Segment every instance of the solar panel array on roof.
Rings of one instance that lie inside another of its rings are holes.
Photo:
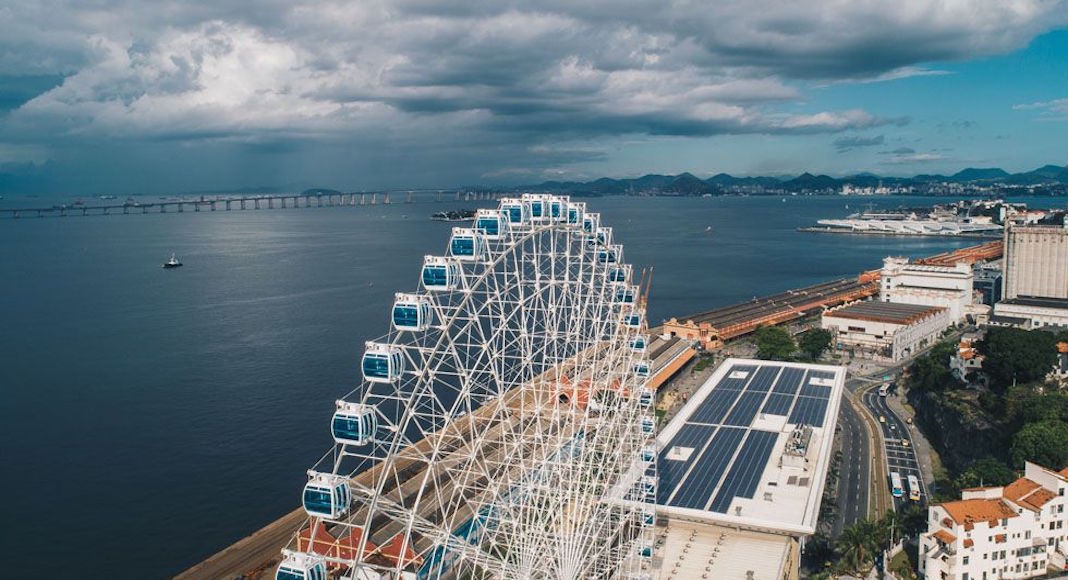
[[[717,382],[661,450],[658,466],[658,504],[727,513],[735,496],[752,499],[779,436],[783,433],[752,428],[759,415],[787,417],[786,423],[823,426],[836,373],[769,362],[758,364],[733,364],[721,374]]]

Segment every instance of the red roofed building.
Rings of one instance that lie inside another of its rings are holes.
[[[1026,463],[1024,476],[1004,487],[986,487],[963,490],[960,500],[929,506],[928,531],[920,537],[920,572],[928,579],[951,580],[985,580],[1029,578],[1068,571],[1068,496],[1068,467],[1057,472],[1032,463]]]

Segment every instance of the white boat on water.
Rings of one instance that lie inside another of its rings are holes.
[[[177,256],[173,253],[169,260],[161,266],[165,269],[170,269],[180,267],[182,266],[182,262],[175,257]]]

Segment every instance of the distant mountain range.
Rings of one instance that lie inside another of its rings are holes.
[[[1047,165],[1028,172],[1010,173],[1000,168],[966,168],[950,176],[924,174],[908,177],[888,177],[865,173],[838,178],[805,172],[795,177],[735,177],[723,172],[703,180],[690,173],[675,175],[651,174],[636,178],[624,179],[602,178],[589,182],[566,181],[549,181],[516,189],[569,192],[584,195],[653,194],[687,196],[745,191],[758,193],[762,190],[797,192],[812,192],[837,191],[846,185],[861,188],[884,186],[892,188],[914,188],[920,190],[930,190],[937,184],[954,184],[1023,186],[1040,185],[1068,185],[1068,166]]]

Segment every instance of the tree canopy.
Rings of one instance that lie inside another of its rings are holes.
[[[987,457],[974,462],[952,481],[958,490],[984,486],[1001,486],[1009,484],[1016,479],[1015,473],[1008,467],[998,460],[991,457]]]
[[[767,326],[759,328],[754,335],[754,340],[758,350],[757,357],[761,359],[774,360],[789,360],[797,350],[797,346],[788,332],[784,328]]]
[[[952,342],[941,342],[933,347],[930,351],[916,359],[908,368],[908,375],[906,380],[909,387],[925,391],[940,391],[958,388],[962,386],[952,373],[949,367],[949,360],[956,350],[956,344]]]
[[[810,360],[816,360],[831,346],[833,338],[832,333],[828,330],[820,328],[815,328],[801,334],[798,340],[798,348],[804,357]]]
[[[1040,330],[1027,331],[1022,329],[994,327],[989,329],[986,335],[976,346],[979,352],[986,357],[983,363],[983,371],[990,377],[992,386],[1003,392],[1015,383],[1024,383],[1042,380],[1050,371],[1057,362],[1056,346],[1057,336],[1051,333]]]
[[[1026,460],[1054,469],[1061,469],[1068,461],[1068,424],[1058,419],[1052,419],[1026,424],[1013,436],[1011,452],[1012,460],[1017,467],[1021,467]]]

